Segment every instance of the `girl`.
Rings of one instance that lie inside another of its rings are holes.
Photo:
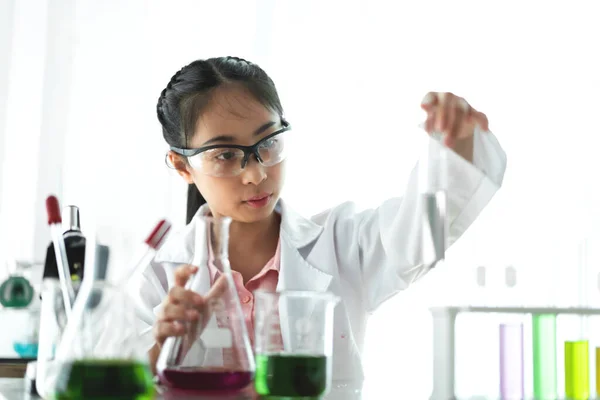
[[[166,337],[184,335],[184,327],[179,321],[198,321],[202,297],[184,289],[186,281],[197,269],[189,264],[193,258],[195,225],[190,222],[196,213],[231,217],[229,257],[249,332],[253,332],[254,289],[330,291],[341,298],[334,317],[333,381],[361,383],[363,379],[361,359],[367,316],[387,299],[404,289],[429,269],[421,260],[419,244],[414,242],[421,234],[420,211],[423,205],[416,186],[417,168],[413,172],[404,197],[389,199],[375,209],[356,213],[352,203],[345,203],[309,219],[294,213],[279,196],[283,187],[286,136],[292,134],[273,82],[258,65],[234,57],[226,57],[194,61],[176,73],[161,94],[156,108],[165,139],[170,148],[167,161],[189,185],[187,218],[188,224],[181,232],[172,234],[156,256],[154,265],[144,273],[148,279],[138,295],[155,319],[140,321],[146,328],[142,336],[147,345],[153,368]],[[469,106],[463,99],[448,93],[428,93],[421,107],[427,112],[426,131],[440,131],[446,134],[445,144],[454,151],[448,152],[448,192],[449,244],[453,243],[468,228],[502,183],[506,162],[504,152],[488,129],[487,117]],[[149,284],[158,277],[162,287]]]

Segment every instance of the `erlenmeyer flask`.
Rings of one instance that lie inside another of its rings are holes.
[[[155,398],[155,391],[146,351],[139,344],[134,304],[122,287],[107,282],[108,247],[91,245],[86,249],[96,249],[95,259],[86,258],[84,278],[57,351],[55,367],[53,371],[47,371],[47,376],[54,375],[54,398],[60,400],[83,399],[124,399],[147,400]]]
[[[441,133],[433,132],[428,137],[419,165],[419,191],[423,206],[421,212],[421,250],[422,260],[427,269],[433,268],[439,261],[444,260],[448,230],[446,217],[447,199],[447,149],[443,143],[443,137]]]
[[[205,300],[203,307],[198,310],[201,316],[198,322],[192,323],[185,322],[187,330],[184,336],[167,338],[161,350],[157,363],[157,370],[162,382],[174,389],[198,392],[224,392],[240,390],[249,385],[254,377],[255,363],[241,306],[231,272],[228,256],[228,246],[230,218],[216,218],[198,215],[195,219],[195,250],[192,265],[199,267],[196,273],[188,282],[185,288],[200,294]]]

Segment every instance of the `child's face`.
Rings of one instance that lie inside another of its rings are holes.
[[[283,186],[283,170],[285,161],[270,167],[264,167],[252,156],[240,174],[236,176],[219,177],[208,175],[187,165],[187,174],[182,174],[188,183],[195,183],[207,202],[214,216],[228,216],[237,221],[251,223],[267,218],[273,211]],[[197,148],[209,145],[228,145],[232,144],[250,146],[282,127],[279,116],[262,105],[243,89],[222,87],[216,90],[210,102],[203,111],[196,125],[196,132],[187,147]],[[247,200],[265,195],[271,195],[267,201],[249,202]],[[257,136],[254,132],[269,123],[273,124]],[[230,140],[220,139],[215,141],[207,142],[221,136],[230,136]]]

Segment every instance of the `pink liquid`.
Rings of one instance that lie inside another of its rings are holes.
[[[190,367],[181,367],[177,369],[166,369],[160,372],[159,375],[163,383],[173,388],[189,391],[213,392],[234,391],[242,389],[251,383],[254,374],[252,372],[244,371],[216,370],[207,370]]]

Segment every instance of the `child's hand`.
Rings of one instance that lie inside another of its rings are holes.
[[[472,138],[476,123],[484,131],[489,131],[488,120],[486,115],[472,108],[466,100],[451,93],[435,92],[429,92],[422,101],[421,106],[427,113],[427,118],[425,124],[425,130],[429,133],[436,131],[445,134],[445,143],[448,147],[453,148],[461,141]]]
[[[167,338],[173,336],[182,336],[188,334],[192,341],[195,340],[196,336],[204,330],[212,314],[212,305],[215,300],[225,294],[227,289],[227,281],[225,275],[221,275],[212,286],[204,298],[197,293],[191,290],[186,290],[185,286],[191,276],[197,272],[198,267],[187,265],[182,265],[175,270],[175,285],[170,291],[163,304],[162,310],[154,326],[154,336],[157,344],[160,348]]]
[[[185,322],[195,322],[199,320],[206,307],[206,303],[204,298],[198,294],[190,290],[186,290],[185,286],[190,277],[199,269],[197,267],[189,265],[182,265],[175,270],[175,286],[172,287],[164,301],[162,309],[153,329],[156,342],[160,348],[166,339],[172,336],[183,336],[186,332],[186,327],[197,324],[189,324]]]

